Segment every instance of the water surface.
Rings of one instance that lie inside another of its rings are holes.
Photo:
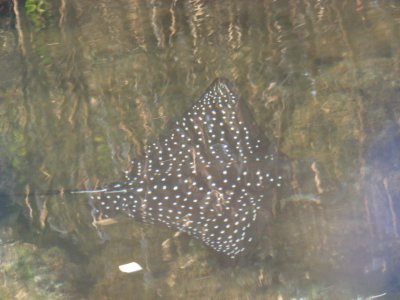
[[[0,22],[0,189],[3,194],[19,194],[12,197],[2,197],[0,261],[2,265],[0,296],[6,299],[80,299],[301,299],[353,299],[381,295],[395,300],[399,292],[399,209],[399,116],[400,4],[396,1],[184,1],[66,1],[44,2],[26,0],[23,6],[1,10]],[[290,193],[273,205],[274,228],[263,233],[265,238],[253,255],[236,265],[221,263],[220,258],[201,243],[163,228],[140,224],[128,219],[101,229],[101,234],[93,227],[87,197],[74,195],[25,195],[31,191],[44,192],[57,189],[91,188],[120,179],[134,158],[143,153],[143,147],[164,131],[167,126],[182,115],[216,77],[224,76],[235,82],[242,96],[249,104],[261,129],[273,144],[290,158],[293,170]],[[118,265],[135,260],[144,267],[144,271],[129,275],[119,273]]]

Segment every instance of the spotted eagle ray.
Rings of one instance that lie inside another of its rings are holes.
[[[274,150],[257,125],[247,105],[238,95],[236,87],[228,79],[217,78],[185,114],[182,119],[176,122],[164,136],[158,138],[146,147],[143,155],[132,161],[132,171],[126,174],[125,179],[93,192],[90,196],[93,219],[98,223],[122,213],[144,223],[165,225],[171,229],[178,230],[200,240],[216,251],[233,258],[246,251],[255,238],[255,225],[260,213],[260,208],[270,205],[272,194],[284,184],[283,175],[280,171],[279,162],[281,154]]]

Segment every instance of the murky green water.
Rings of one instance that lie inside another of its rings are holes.
[[[400,141],[398,120],[400,116],[400,4],[396,1],[177,1],[64,1],[27,1],[18,8],[1,6],[0,32],[0,189],[2,194],[0,218],[0,299],[365,299],[374,295],[379,299],[398,299],[400,288],[400,244],[399,237],[400,191],[398,185],[400,166]],[[274,207],[274,229],[267,232],[254,257],[226,266],[217,255],[199,242],[166,229],[125,220],[98,230],[93,226],[86,196],[38,194],[58,189],[91,188],[120,179],[134,157],[142,153],[144,145],[164,131],[171,121],[177,120],[214,79],[220,75],[233,80],[252,109],[259,125],[274,144],[291,159],[293,170],[291,185],[296,197],[281,199]],[[137,261],[145,270],[132,274],[122,274],[117,265]]]

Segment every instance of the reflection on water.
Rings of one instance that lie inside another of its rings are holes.
[[[385,294],[395,299],[399,289],[398,187],[398,132],[394,124],[399,118],[399,4],[395,1],[255,1],[250,4],[244,1],[97,1],[95,5],[88,1],[47,1],[37,6],[27,0],[23,6],[0,10],[0,193],[20,193],[12,198],[22,208],[2,213],[0,260],[2,264],[0,298],[45,297],[46,290],[53,289],[52,298],[74,298],[127,299],[134,294],[140,299],[169,298],[218,298],[285,299],[305,297],[312,299],[349,299]],[[227,77],[235,82],[254,113],[259,126],[277,148],[291,158],[293,174],[290,183],[292,192],[273,205],[274,227],[259,233],[262,237],[254,255],[228,268],[200,243],[182,235],[177,237],[169,230],[124,220],[106,227],[101,239],[91,224],[90,210],[85,197],[68,195],[33,195],[31,191],[46,191],[64,188],[91,188],[122,178],[132,159],[143,153],[143,148],[183,113],[212,81],[219,76]],[[145,268],[143,272],[126,276],[119,273],[117,265],[135,260]],[[86,284],[78,284],[78,274],[84,274]],[[37,289],[30,288],[32,282],[43,282]]]

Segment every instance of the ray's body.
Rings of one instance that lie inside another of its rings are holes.
[[[282,156],[273,149],[258,127],[245,102],[239,98],[234,85],[227,80],[219,78],[215,80],[207,90],[184,115],[164,136],[157,139],[146,147],[144,155],[132,161],[132,171],[120,182],[112,184],[91,195],[91,203],[95,220],[100,221],[110,218],[122,213],[146,223],[166,225],[170,228],[184,232],[193,237],[200,240],[216,251],[233,258],[246,251],[255,238],[257,221],[262,207],[270,212],[273,193],[284,184],[284,167],[280,165]]]

